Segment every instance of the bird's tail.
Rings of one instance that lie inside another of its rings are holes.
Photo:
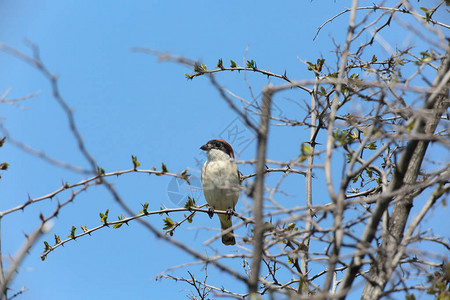
[[[221,227],[222,232],[226,230],[231,227],[232,227],[232,223],[231,216],[222,214],[219,215],[219,216]],[[230,231],[222,235],[222,243],[225,245],[235,245],[236,243],[233,231]]]

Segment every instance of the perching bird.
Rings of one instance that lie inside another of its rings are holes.
[[[228,211],[230,215],[219,214],[220,223],[222,232],[232,226],[231,214],[234,209],[239,197],[240,183],[240,178],[238,168],[234,159],[234,153],[232,147],[226,142],[222,140],[217,139],[209,141],[199,149],[206,151],[207,159],[202,169],[201,177],[204,195],[209,207],[210,212],[209,214],[212,218],[214,210],[221,210]],[[225,245],[233,245],[236,243],[233,231],[222,235],[222,243]]]

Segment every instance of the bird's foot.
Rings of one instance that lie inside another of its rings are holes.
[[[208,215],[211,219],[213,217],[214,213],[214,208],[210,206],[208,208]]]
[[[233,214],[234,216],[234,210],[231,208],[230,208],[226,210],[228,217],[229,220]]]

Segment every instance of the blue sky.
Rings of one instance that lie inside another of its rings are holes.
[[[130,51],[134,47],[148,47],[200,60],[212,69],[221,57],[226,64],[232,59],[241,65],[244,54],[256,61],[259,67],[297,79],[312,79],[312,74],[300,60],[314,61],[322,55],[332,63],[334,56],[331,35],[342,43],[349,15],[343,16],[324,28],[319,37],[313,41],[317,27],[344,8],[343,1],[283,1],[276,5],[271,1],[246,2],[240,1],[92,1],[19,1],[5,0],[0,3],[0,41],[29,54],[28,40],[39,46],[41,58],[52,72],[58,74],[61,93],[74,112],[75,119],[89,151],[106,171],[132,168],[131,155],[136,155],[143,168],[159,167],[163,161],[171,171],[178,172],[190,168],[192,175],[199,175],[195,159],[204,160],[198,148],[208,140],[236,129],[245,130],[236,115],[220,97],[207,78],[197,78],[188,82],[183,74],[193,70],[173,63],[160,63],[152,56]],[[22,265],[13,286],[17,290],[24,285],[29,289],[19,299],[155,299],[181,297],[190,286],[168,280],[155,281],[154,277],[169,267],[191,261],[190,257],[151,235],[136,222],[117,230],[103,230],[65,246],[50,254],[46,262],[41,262],[42,243],[33,249]],[[10,90],[9,99],[39,92],[36,96],[22,103],[26,110],[2,104],[1,114],[4,124],[15,138],[56,158],[86,168],[90,167],[76,148],[76,142],[70,134],[64,113],[52,97],[48,82],[35,70],[8,55],[0,53],[0,93]],[[63,180],[72,183],[81,180],[84,176],[47,164],[7,144],[0,149],[1,159],[11,165],[0,181],[0,210],[25,202],[28,196],[37,197],[59,188]],[[100,186],[84,193],[62,211],[45,240],[53,241],[53,234],[67,236],[72,225],[93,227],[99,224],[98,213],[110,208],[110,214],[114,219],[123,212]],[[163,206],[173,207],[177,205],[169,195],[171,178],[130,173],[112,181],[130,206],[137,211],[141,203],[149,202],[151,211]],[[67,200],[68,192],[54,199],[7,216],[2,223],[3,255],[13,255],[23,242],[23,234],[38,226],[38,212],[51,213],[56,202]],[[300,144],[308,139],[309,131],[300,127],[290,128],[272,127],[268,156],[281,160],[290,160],[298,154]],[[200,213],[194,222],[175,232],[175,237],[201,251],[205,251],[201,243],[218,232],[204,229],[218,227],[218,221]],[[306,112],[290,100],[310,102],[307,94],[287,92],[278,97],[277,107],[282,114],[302,120]],[[242,97],[251,98],[241,72],[217,74],[217,79],[226,87]],[[304,205],[304,177],[291,176],[282,188],[295,196],[284,200]],[[238,159],[253,159],[256,146],[251,131],[244,131],[244,137],[250,141],[234,151],[243,151]],[[260,75],[248,73],[247,77],[257,97],[267,80]],[[154,216],[147,219],[158,228],[162,228],[162,217]],[[327,202],[323,189],[316,185],[315,190],[320,201]],[[214,247],[224,252],[236,253],[237,249],[226,248],[215,242]],[[210,267],[207,272],[211,279],[220,273]],[[386,55],[380,46],[374,45],[375,54]],[[247,200],[241,199],[236,210],[244,209]],[[442,229],[450,226],[448,218],[442,218]],[[220,277],[214,283],[219,285],[228,283]],[[185,269],[172,274],[186,276]],[[242,167],[244,173],[252,172],[250,167]],[[416,42],[413,37],[406,36],[404,40]],[[394,35],[385,38],[396,43]],[[433,211],[433,217],[439,217],[440,211]],[[245,234],[247,229],[241,228],[237,233]],[[214,253],[214,248],[207,248],[209,255]],[[198,202],[205,203],[200,192]],[[172,214],[174,220],[183,216]],[[202,268],[194,267],[200,275]]]

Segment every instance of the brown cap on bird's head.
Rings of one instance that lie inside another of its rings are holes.
[[[223,140],[219,139],[215,139],[209,141],[204,145],[199,148],[202,150],[207,151],[212,149],[216,149],[221,150],[228,154],[230,157],[234,159],[234,152],[230,144]]]

